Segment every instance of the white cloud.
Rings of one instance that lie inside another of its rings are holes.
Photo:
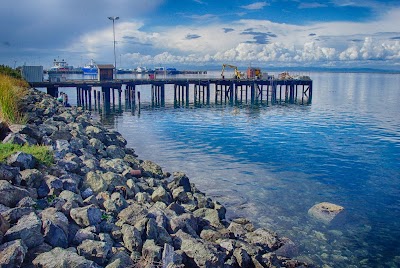
[[[249,10],[256,10],[263,9],[264,7],[269,5],[268,3],[264,1],[265,2],[257,2],[244,6],[240,6],[243,8]]]

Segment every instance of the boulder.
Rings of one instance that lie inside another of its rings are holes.
[[[82,256],[79,255],[73,251],[60,248],[55,248],[48,252],[43,253],[37,256],[32,262],[35,267],[50,268],[76,267],[83,268],[98,268],[99,266],[92,261],[86,259]]]
[[[312,207],[308,210],[308,214],[315,219],[326,224],[329,224],[340,212],[344,210],[345,209],[341,206],[334,204],[326,202],[322,202],[322,203],[317,204]]]
[[[122,233],[124,245],[126,249],[127,249],[131,252],[138,251],[140,252],[142,249],[143,242],[141,237],[141,233],[134,227],[130,225],[126,224],[124,224],[121,231]]]
[[[77,248],[77,250],[78,254],[84,257],[89,260],[91,260],[100,265],[101,265],[105,264],[107,257],[111,250],[111,246],[110,248],[105,242],[90,240],[84,240]]]
[[[225,255],[217,250],[212,244],[199,239],[196,239],[180,230],[175,234],[174,243],[174,247],[182,250],[187,256],[190,260],[186,260],[185,265],[191,267],[190,261],[193,261],[197,266],[202,267],[223,267]]]
[[[41,233],[41,229],[42,223],[35,213],[32,212],[31,214],[22,217],[17,223],[17,224],[12,227],[5,233],[4,237],[4,241],[10,241],[14,240],[21,239],[28,248],[32,248],[39,245],[43,243],[44,239]]]
[[[84,181],[84,186],[86,186],[88,188],[92,189],[93,192],[98,193],[107,190],[108,186],[108,185],[104,179],[103,179],[102,175],[96,172],[90,171],[91,172],[87,173]]]
[[[279,248],[283,244],[276,233],[265,228],[260,228],[258,229],[257,229],[253,232],[248,233],[245,235],[246,239],[245,240],[251,244],[261,247],[264,251],[273,251]]]
[[[20,218],[33,212],[34,212],[34,209],[31,207],[15,207],[1,213],[1,214],[4,218],[6,220],[11,224],[13,224],[17,222]]]
[[[158,165],[150,161],[146,160],[142,162],[140,166],[149,177],[162,178],[163,176],[162,168]]]
[[[125,252],[117,252],[116,254],[112,256],[110,260],[108,266],[107,264],[106,268],[119,268],[134,267],[134,264],[132,260],[129,255]]]
[[[34,139],[25,134],[14,133],[10,133],[4,138],[2,142],[5,143],[9,143],[21,145],[33,145],[37,144],[37,140]]]
[[[124,149],[115,145],[111,145],[107,147],[106,150],[108,157],[112,158],[113,159],[123,159],[125,157],[125,153]]]
[[[5,180],[10,182],[15,185],[20,185],[21,183],[20,168],[16,167],[13,167],[0,163],[0,180]]]
[[[9,268],[15,267],[19,267],[21,266],[23,262],[28,249],[22,240],[14,240],[0,245],[0,267],[5,267],[3,268],[11,267]]]
[[[153,193],[151,197],[154,202],[158,202],[159,201],[163,202],[168,205],[170,204],[172,199],[171,195],[164,187],[160,186],[153,192]]]
[[[37,161],[36,160],[31,154],[29,154],[22,152],[16,152],[7,158],[7,164],[14,167],[18,167],[22,170],[29,169],[31,169],[35,167]]]
[[[20,170],[21,178],[21,185],[22,185],[34,188],[38,188],[43,180],[43,175],[39,170],[35,169],[26,169],[21,171]]]
[[[70,214],[71,218],[79,225],[83,227],[85,227],[95,225],[101,222],[102,218],[102,214],[101,210],[93,205],[90,205],[85,207],[79,208],[75,208],[71,209]]]
[[[14,186],[7,181],[3,180],[0,180],[0,204],[2,204],[9,207],[15,207],[18,202],[25,197],[31,196],[27,190],[16,186]]]

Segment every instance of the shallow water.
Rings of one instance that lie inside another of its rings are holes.
[[[127,112],[119,116],[104,118],[103,122],[119,131],[127,140],[129,146],[134,148],[141,159],[149,159],[161,165],[165,171],[184,171],[199,188],[228,207],[227,217],[246,216],[258,226],[268,227],[289,238],[298,245],[298,253],[294,257],[321,265],[337,267],[400,267],[400,222],[400,91],[400,74],[311,73],[314,82],[313,102],[310,106],[294,105],[276,105],[261,107],[234,107],[227,105],[197,108],[175,108],[168,106],[164,108],[151,108],[144,103],[140,114],[133,115]],[[307,214],[308,209],[318,202],[331,202],[342,206],[346,209],[328,225],[316,221]],[[147,98],[146,88],[142,88],[143,101]],[[167,102],[172,100],[172,96],[167,96]]]

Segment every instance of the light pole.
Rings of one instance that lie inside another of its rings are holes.
[[[117,17],[108,17],[109,20],[112,20],[113,24],[113,32],[114,48],[114,61],[115,65],[114,63],[115,74],[115,78],[117,77],[117,73],[116,60],[116,50],[115,46],[116,48],[115,33],[115,20],[118,20],[119,19],[118,15]]]

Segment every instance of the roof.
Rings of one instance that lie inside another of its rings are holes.
[[[112,64],[97,64],[97,67],[100,69],[114,69],[114,65]]]

